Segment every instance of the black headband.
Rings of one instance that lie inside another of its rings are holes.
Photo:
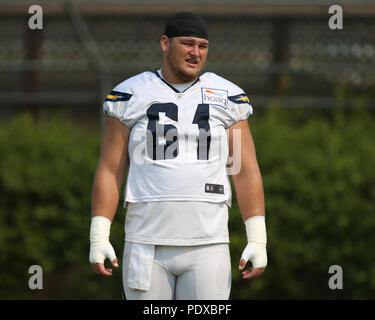
[[[167,23],[163,34],[170,38],[175,37],[189,36],[194,37],[206,39],[208,40],[208,27],[206,23],[203,18],[193,13],[187,12],[181,12],[173,16]]]

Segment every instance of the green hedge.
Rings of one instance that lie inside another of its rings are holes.
[[[241,280],[237,265],[246,240],[242,219],[235,202],[230,212],[230,231],[233,274],[232,299],[308,299],[375,298],[375,253],[372,247],[375,243],[375,172],[374,168],[375,150],[375,118],[370,113],[359,110],[348,112],[340,110],[326,112],[287,110],[276,106],[250,119],[250,125],[256,146],[258,161],[262,172],[266,199],[269,265],[262,277],[251,281]],[[25,114],[0,128],[0,264],[3,275],[0,284],[0,299],[28,298],[49,299],[121,299],[121,272],[117,271],[112,278],[97,277],[91,270],[88,259],[91,189],[99,155],[100,133],[80,129],[63,116],[35,122]],[[112,229],[112,242],[120,260],[122,255],[124,212],[120,205]],[[32,291],[28,287],[28,267],[34,264],[42,265],[44,273],[44,289]],[[328,270],[331,265],[341,265],[344,273],[344,290],[329,290],[328,285],[329,275]]]
[[[21,116],[0,130],[0,189],[2,190],[0,198],[0,259],[1,271],[5,269],[0,286],[0,298],[54,298],[58,299],[69,298],[108,298],[121,297],[121,288],[113,278],[108,281],[94,275],[88,262],[91,189],[99,154],[100,138],[98,134],[88,133],[76,127],[66,119],[53,118],[35,123],[27,116]],[[31,291],[28,287],[28,267],[36,263],[44,268],[44,290]],[[121,229],[116,223],[113,234],[117,251],[120,253]],[[120,213],[116,221],[122,220]]]
[[[356,299],[375,298],[375,252],[371,249],[375,243],[375,172],[374,168],[375,150],[375,120],[373,116],[359,109],[351,112],[345,112],[339,109],[321,114],[311,111],[284,110],[276,107],[268,112],[262,119],[252,119],[250,123],[256,144],[258,161],[262,172],[265,192],[267,217],[269,266],[263,277],[255,280],[246,286],[236,273],[233,289],[236,298],[303,299]],[[330,290],[328,286],[329,275],[328,270],[331,265],[340,265],[343,269],[343,290]],[[244,244],[237,240],[236,244]]]

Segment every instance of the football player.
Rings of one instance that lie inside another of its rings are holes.
[[[108,117],[102,139],[100,157],[93,186],[89,260],[96,274],[109,276],[113,274],[112,268],[106,268],[103,261],[107,258],[118,268],[118,260],[109,239],[111,223],[117,209],[126,169],[129,164],[126,182],[124,206],[127,210],[125,224],[125,242],[122,269],[124,294],[127,299],[229,299],[231,286],[231,262],[229,250],[228,213],[232,201],[229,174],[232,174],[237,200],[245,226],[248,242],[239,261],[243,279],[250,279],[262,275],[267,264],[265,212],[262,178],[257,162],[255,149],[247,120],[253,111],[248,98],[243,90],[231,82],[213,73],[201,73],[205,65],[209,47],[208,26],[201,16],[186,11],[175,15],[167,22],[160,43],[164,59],[160,69],[141,73],[118,84],[105,99],[103,110]],[[252,265],[246,268],[248,260]]]

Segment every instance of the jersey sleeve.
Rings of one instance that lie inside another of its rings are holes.
[[[237,122],[241,120],[246,120],[247,118],[253,114],[253,109],[250,103],[250,101],[246,94],[243,92],[240,93],[228,96],[228,115],[227,128],[231,126]]]
[[[132,118],[131,109],[133,93],[131,89],[126,87],[117,86],[107,95],[103,104],[103,113],[106,115],[117,118],[119,120],[123,123],[130,129],[134,123]]]

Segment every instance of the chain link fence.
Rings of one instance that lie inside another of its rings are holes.
[[[309,1],[310,7],[299,10],[300,6],[291,7],[290,14],[273,7],[270,0],[263,14],[252,10],[260,7],[248,5],[243,1],[236,1],[242,6],[232,6],[230,15],[222,13],[229,1],[221,1],[216,7],[207,0],[205,9],[200,12],[197,5],[190,7],[206,19],[210,28],[210,47],[206,71],[215,72],[241,86],[257,106],[267,106],[273,97],[284,97],[285,106],[302,107],[330,107],[341,88],[349,95],[348,105],[353,105],[359,97],[368,99],[368,106],[374,107],[372,100],[375,81],[375,20],[370,7],[353,6],[348,16],[344,8],[344,30],[331,30],[328,26],[328,5],[322,6],[321,2]],[[189,8],[170,5],[165,13],[155,5],[131,6],[123,2],[107,2],[103,11],[87,2],[61,2],[59,7],[41,5],[44,10],[43,30],[28,30],[28,7],[0,6],[0,105],[7,113],[16,106],[33,108],[76,105],[99,108],[106,92],[123,80],[145,70],[154,70],[160,67],[162,57],[159,41],[166,20],[176,11]]]

